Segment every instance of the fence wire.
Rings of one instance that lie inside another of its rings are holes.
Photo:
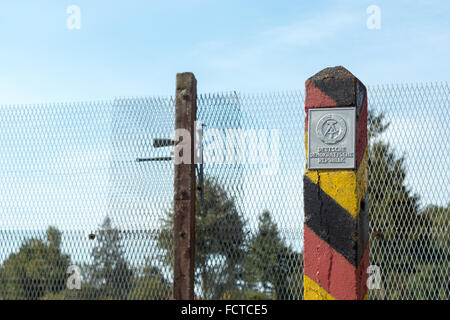
[[[170,299],[172,294],[172,239],[173,163],[169,160],[171,147],[154,146],[153,140],[172,138],[174,125],[174,97],[148,97],[144,98],[126,98],[94,103],[6,106],[0,109],[0,299]],[[197,129],[203,128],[203,192],[197,191],[196,220],[196,275],[195,294],[197,299],[303,299],[303,174],[305,166],[304,135],[304,92],[300,91],[247,95],[234,92],[198,95]],[[450,299],[449,252],[449,118],[450,97],[448,84],[433,83],[418,85],[386,85],[369,87],[369,148],[370,256],[371,264],[379,267],[379,282],[370,292],[371,299]]]

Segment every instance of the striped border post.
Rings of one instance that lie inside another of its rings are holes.
[[[305,108],[306,112],[305,131],[305,146],[308,153],[308,110],[314,108],[327,108],[356,107],[356,138],[355,147],[356,169],[334,169],[306,170],[304,176],[304,210],[305,214],[304,235],[304,300],[359,300],[368,298],[368,290],[366,283],[368,276],[366,272],[369,265],[369,255],[368,208],[366,195],[368,182],[367,119],[367,95],[365,87],[352,73],[340,66],[324,69],[306,81],[306,89]]]

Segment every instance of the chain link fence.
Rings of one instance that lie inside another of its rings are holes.
[[[0,266],[0,299],[170,299],[172,294],[172,232],[173,166],[170,147],[154,144],[154,139],[172,139],[174,124],[174,99],[170,97],[147,97],[91,103],[18,106],[0,107]],[[303,299],[302,251],[303,241],[303,174],[305,166],[304,135],[304,91],[289,92],[245,95],[236,92],[198,95],[197,129],[203,129],[203,191],[197,190],[196,271],[195,295],[199,299]],[[448,138],[450,97],[448,84],[394,85],[369,87],[369,123],[371,264],[379,267],[378,287],[371,289],[371,299],[449,299],[449,157],[450,143]]]

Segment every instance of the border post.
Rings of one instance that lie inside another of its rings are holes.
[[[195,149],[195,126],[197,107],[197,82],[193,73],[179,73],[176,77],[175,120],[175,130],[180,129],[184,129],[188,131],[190,140],[180,141],[174,142],[177,144],[184,143],[183,152],[190,152],[190,163],[174,164],[174,266],[174,275],[173,296],[175,300],[194,300],[194,280],[195,236],[195,163],[194,159]],[[181,155],[174,154],[176,157]]]
[[[368,289],[366,283],[368,276],[366,272],[369,265],[368,203],[366,197],[368,182],[367,117],[367,94],[365,86],[352,74],[342,66],[324,69],[306,81],[305,114],[305,139],[307,166],[304,176],[304,296],[305,300],[359,300],[368,298]]]

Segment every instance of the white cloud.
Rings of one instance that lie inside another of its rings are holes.
[[[306,46],[323,41],[342,31],[349,26],[355,24],[360,20],[360,16],[356,13],[346,12],[339,12],[331,11],[326,13],[317,15],[309,19],[300,21],[287,25],[274,27],[262,33],[263,37],[273,45],[281,45]]]
[[[361,29],[365,31],[364,18],[365,12],[359,13],[355,11],[344,12],[340,11],[329,11],[324,13],[319,13],[309,18],[282,25],[270,26],[248,36],[242,36],[235,40],[217,39],[213,41],[200,43],[190,51],[190,61],[196,61],[195,68],[205,84],[204,89],[213,90],[218,87],[227,90],[239,88],[244,88],[248,91],[290,86],[294,83],[298,83],[298,77],[302,78],[306,65],[297,65],[302,61],[306,61],[310,52],[318,49],[328,42],[333,41],[343,34],[345,38],[350,33],[351,27],[361,23]],[[335,62],[327,60],[323,62],[329,64]],[[229,87],[231,77],[233,79],[232,83],[233,87]],[[291,71],[295,69],[295,74]]]

